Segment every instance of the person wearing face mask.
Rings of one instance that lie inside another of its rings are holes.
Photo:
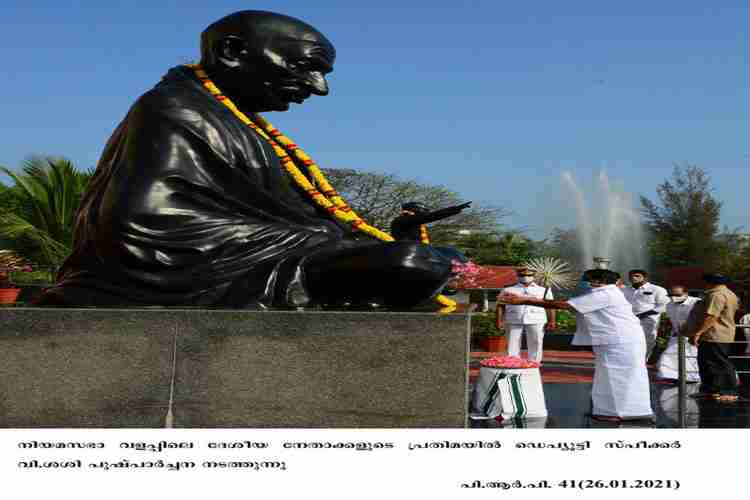
[[[658,331],[660,315],[664,312],[669,299],[666,289],[649,282],[647,271],[639,269],[632,269],[628,274],[631,285],[622,289],[628,302],[632,305],[633,312],[640,321],[646,343],[646,361],[650,357],[655,345]]]
[[[550,330],[554,330],[556,326],[556,319],[554,311],[546,311],[540,307],[522,305],[516,306],[497,303],[496,312],[496,326],[499,330],[505,324],[508,343],[508,356],[520,356],[521,346],[521,337],[525,332],[528,348],[528,356],[530,360],[541,362],[543,355],[543,341],[545,326]],[[552,291],[547,290],[545,297],[546,288],[538,285],[534,281],[534,271],[527,268],[517,269],[518,283],[514,286],[503,289],[501,293],[511,293],[541,299],[553,299]]]
[[[605,269],[591,269],[584,273],[583,280],[591,285],[591,290],[566,300],[544,300],[516,294],[504,293],[497,298],[501,303],[516,305],[530,305],[552,309],[560,309],[575,312],[582,325],[577,331],[573,340],[573,345],[591,345],[595,358],[595,371],[592,389],[592,419],[616,423],[625,420],[653,419],[649,380],[644,358],[646,346],[639,321],[635,316],[629,303],[616,285],[620,277],[618,273]]]
[[[678,370],[678,348],[677,341],[681,331],[684,327],[691,310],[700,299],[688,295],[686,287],[682,285],[672,285],[669,290],[670,302],[666,307],[666,313],[670,321],[672,334],[666,349],[657,363],[657,376],[663,379],[676,381],[679,377]],[[689,344],[686,348],[687,376],[687,382],[700,382],[696,357],[697,353],[696,347]]]
[[[735,316],[739,306],[738,297],[725,285],[730,281],[725,275],[709,273],[702,276],[706,286],[704,299],[696,304],[691,311],[681,334],[689,338],[690,343],[698,348],[697,357],[701,381],[700,392],[693,397],[714,399],[720,402],[733,403],[737,401],[737,375],[733,364],[729,357],[730,348],[735,338]]]

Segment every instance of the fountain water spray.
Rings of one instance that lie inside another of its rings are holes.
[[[593,198],[586,198],[583,190],[568,171],[562,173],[563,184],[571,194],[575,206],[577,229],[580,246],[580,252],[578,266],[582,269],[586,269],[593,263],[595,268],[607,269],[612,265],[622,273],[630,269],[646,267],[645,237],[639,211],[635,207],[630,194],[612,184],[605,171],[601,171],[598,177]]]

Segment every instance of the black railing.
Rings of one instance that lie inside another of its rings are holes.
[[[683,336],[677,336],[678,356],[678,415],[679,427],[683,428],[687,427],[687,419],[688,415],[687,406],[688,391],[687,390],[687,383],[688,373],[696,373],[696,370],[688,370],[687,365],[687,359],[694,359],[698,356],[687,356],[687,351],[686,346],[687,338]],[[750,359],[750,355],[730,355],[729,359]],[[750,330],[750,325],[736,325],[736,329]],[[731,344],[750,344],[750,340],[734,341]],[[749,374],[750,370],[736,370],[736,374]]]

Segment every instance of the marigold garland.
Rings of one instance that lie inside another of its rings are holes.
[[[212,82],[206,72],[197,63],[186,66],[192,69],[205,88],[220,102],[230,110],[237,118],[256,132],[272,146],[282,165],[295,181],[309,196],[316,203],[337,219],[350,225],[356,231],[363,232],[383,241],[390,242],[395,241],[392,236],[368,224],[359,216],[351,208],[327,180],[318,166],[302,149],[257,113],[253,114],[254,121],[237,108],[235,104]],[[435,300],[445,307],[439,312],[450,312],[456,309],[456,302],[442,295],[438,295]],[[317,186],[312,183],[298,168],[292,155],[304,166]],[[423,224],[420,229],[421,243],[430,244],[426,228]]]
[[[420,224],[420,239],[421,243],[429,245],[430,244],[430,240],[426,225],[422,224],[421,226]]]
[[[429,235],[426,224],[423,224],[419,226],[420,232],[420,242],[423,244],[430,245],[430,240]],[[416,215],[416,213],[412,211],[408,210],[402,210],[402,213],[412,215]]]

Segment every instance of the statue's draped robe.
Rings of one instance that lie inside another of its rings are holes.
[[[353,234],[349,228],[335,221],[325,211],[314,205],[283,170],[271,146],[210,95],[187,67],[172,68],[161,82],[137,101],[108,141],[76,221],[74,250],[60,271],[57,286],[47,292],[48,302],[72,305],[222,305],[245,307],[292,304],[292,294],[304,291],[303,259],[327,249],[374,243],[371,237]]]

